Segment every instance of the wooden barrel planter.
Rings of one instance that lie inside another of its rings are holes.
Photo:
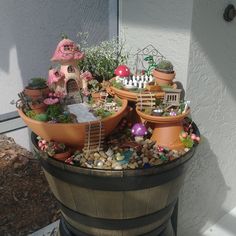
[[[158,166],[144,169],[128,170],[108,170],[94,169],[72,166],[48,157],[47,155],[40,152],[37,148],[35,135],[32,133],[32,141],[36,152],[40,160],[46,177],[51,189],[57,200],[63,217],[60,224],[60,236],[88,235],[99,236],[133,236],[137,235],[152,236],[164,235],[169,236],[175,235],[173,231],[167,226],[170,225],[170,219],[177,201],[180,189],[183,183],[184,174],[187,168],[189,161],[194,154],[196,147],[192,148],[188,153],[172,162]]]

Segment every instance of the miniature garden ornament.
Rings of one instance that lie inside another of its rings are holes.
[[[33,78],[29,81],[28,85],[25,88],[23,92],[26,96],[33,100],[34,100],[47,96],[49,92],[49,88],[48,88],[46,80],[43,78]]]
[[[145,125],[141,123],[137,123],[132,127],[131,131],[135,138],[136,143],[137,142],[139,142],[143,141],[143,137],[146,135],[147,135],[147,130],[145,126],[143,126]]]
[[[79,90],[82,86],[82,82],[80,78],[80,72],[78,68],[78,61],[83,59],[84,57],[84,53],[80,51],[77,45],[72,40],[68,39],[62,39],[57,46],[53,56],[50,60],[55,63],[59,63],[61,65],[59,70],[58,72],[65,76],[64,80],[59,79],[55,84],[55,91],[61,91],[65,93],[66,94],[75,92]],[[51,76],[52,71],[49,78],[49,82],[51,82],[51,80],[55,80],[56,79]]]
[[[173,66],[171,62],[166,60],[161,60],[156,66],[156,68],[152,71],[152,75],[156,78],[156,83],[159,85],[171,85],[173,80],[175,77],[175,72],[173,68]]]
[[[147,75],[150,76],[152,72],[156,67],[157,65],[154,60],[153,56],[149,55],[151,56],[147,56],[147,57],[143,59],[148,62],[149,65],[147,71]]]
[[[114,73],[117,77],[117,81],[123,82],[123,80],[128,78],[129,77],[131,73],[130,74],[130,69],[125,65],[120,65],[115,69]]]

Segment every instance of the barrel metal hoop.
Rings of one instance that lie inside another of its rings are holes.
[[[60,224],[59,228],[60,232],[64,236],[65,233],[65,236],[93,236],[90,234],[88,234],[81,231],[77,229],[72,226],[65,220],[63,216],[62,216],[60,220]],[[163,232],[166,228],[169,222],[169,220],[168,220],[162,224],[162,225],[155,229],[149,232],[142,235],[143,236],[157,236]]]
[[[172,213],[172,212],[177,201],[177,199],[176,199],[164,208],[151,214],[129,219],[109,219],[93,217],[82,214],[71,209],[65,206],[65,205],[58,201],[59,206],[63,213],[70,218],[74,220],[90,227],[93,227],[101,229],[116,230],[124,230],[128,229],[137,228],[137,226],[141,227],[155,222],[160,219],[166,215],[169,215],[168,219]]]
[[[178,166],[172,169],[165,172],[154,175],[138,176],[108,177],[102,176],[98,176],[94,177],[94,176],[77,173],[69,171],[65,169],[64,170],[56,166],[52,165],[48,162],[42,158],[40,158],[41,164],[46,171],[53,176],[58,179],[64,182],[78,186],[95,190],[108,191],[130,191],[135,190],[146,189],[162,185],[184,174],[187,167],[187,163]]]

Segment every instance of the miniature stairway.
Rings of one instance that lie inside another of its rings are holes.
[[[88,153],[91,153],[103,150],[103,147],[105,135],[104,127],[102,123],[103,122],[99,122],[95,124],[93,124],[89,123],[86,127],[86,133],[85,142],[84,151]]]

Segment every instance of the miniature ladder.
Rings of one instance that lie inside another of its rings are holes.
[[[155,107],[156,101],[155,94],[151,93],[142,93],[138,94],[137,98],[137,102],[136,107],[137,105],[138,110],[142,111],[144,109],[151,109]]]
[[[105,136],[104,128],[102,123],[101,121],[95,124],[91,124],[89,121],[89,123],[86,127],[85,145],[83,150],[88,154],[95,152],[100,151],[103,149],[104,140]]]

